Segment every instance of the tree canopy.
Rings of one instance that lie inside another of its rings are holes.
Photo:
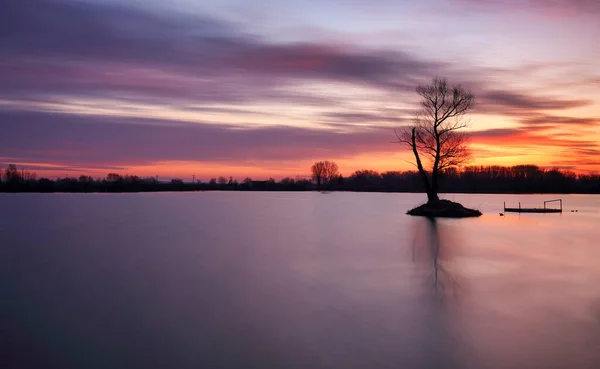
[[[328,183],[332,180],[340,176],[338,167],[335,162],[325,160],[317,162],[312,165],[311,170],[312,177],[317,186],[321,186],[323,184]]]

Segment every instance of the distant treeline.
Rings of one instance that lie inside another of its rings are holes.
[[[370,192],[423,192],[422,183],[417,172],[411,171],[402,172],[392,171],[380,173],[370,170],[360,170],[347,177],[339,176],[332,178],[318,186],[316,182],[301,177],[293,178],[287,177],[278,182],[273,179],[258,181],[247,178],[240,182],[232,178],[218,177],[207,182],[195,181],[186,182],[180,179],[174,179],[169,182],[161,182],[153,177],[142,177],[110,173],[105,178],[97,179],[84,175],[77,177],[67,177],[54,180],[46,178],[37,178],[36,174],[18,169],[15,165],[10,165],[0,176],[0,192],[130,192],[227,190],[250,191],[295,191],[328,190]],[[570,171],[555,169],[547,170],[534,165],[521,165],[512,167],[492,166],[469,166],[460,170],[452,169],[444,171],[440,184],[441,192],[452,193],[578,193],[595,194],[600,193],[600,175],[576,174]]]

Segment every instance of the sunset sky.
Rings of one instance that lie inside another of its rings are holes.
[[[439,74],[474,91],[478,103],[469,117],[474,164],[534,164],[571,169],[580,172],[600,172],[600,1],[596,0],[328,0],[10,0],[3,3],[0,13],[0,165],[15,163],[44,177],[75,176],[84,173],[103,178],[108,172],[149,176],[209,179],[218,176],[262,178],[307,175],[314,160],[334,160],[344,176],[364,167],[381,171],[411,169],[409,152],[394,142],[394,128],[408,123],[419,100],[414,88]]]

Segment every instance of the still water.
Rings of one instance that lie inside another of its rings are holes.
[[[504,200],[508,205],[538,206],[553,196],[477,195],[446,195],[447,198],[481,210],[485,215],[476,219],[430,221],[405,215],[407,210],[425,200],[422,194],[330,193],[248,193],[206,192],[198,193],[98,194],[0,194],[0,368],[346,368],[522,368],[600,368],[600,196],[564,195],[564,214],[500,214]]]

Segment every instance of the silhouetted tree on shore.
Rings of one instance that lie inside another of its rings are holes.
[[[7,192],[12,192],[21,191],[24,189],[29,189],[32,183],[36,182],[36,174],[22,169],[19,170],[15,164],[9,164],[4,172],[3,180],[3,190]]]
[[[469,158],[469,151],[466,144],[468,138],[465,133],[458,131],[468,125],[462,118],[474,104],[474,95],[469,91],[464,89],[459,85],[449,86],[446,79],[435,77],[430,85],[422,85],[417,87],[416,92],[422,97],[420,110],[415,113],[412,125],[396,130],[396,134],[399,143],[405,144],[412,152],[415,158],[415,162],[426,191],[429,203],[439,200],[438,194],[440,173],[444,170],[464,163]],[[426,169],[423,161],[430,163],[430,167]]]
[[[311,170],[312,178],[319,188],[324,184],[328,183],[334,179],[339,177],[339,170],[337,164],[334,162],[325,160],[317,162],[312,165]]]
[[[357,188],[369,189],[370,188],[376,188],[380,186],[382,181],[382,177],[377,171],[365,169],[363,170],[358,170],[353,173],[348,179],[348,181],[353,183]]]
[[[23,177],[17,168],[18,167],[14,164],[9,164],[7,168],[5,169],[5,173],[4,177],[7,184],[11,184],[20,181],[24,179]]]

